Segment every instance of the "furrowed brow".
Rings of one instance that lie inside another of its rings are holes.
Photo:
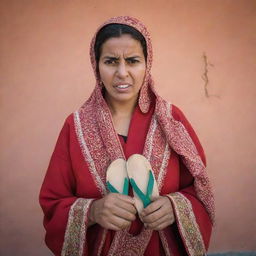
[[[119,60],[119,58],[110,56],[104,56],[103,59],[111,60],[116,61],[114,60]]]
[[[140,59],[141,59],[141,56],[133,56],[125,58],[127,60]]]

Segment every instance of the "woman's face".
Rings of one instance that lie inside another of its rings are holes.
[[[108,39],[102,46],[100,59],[98,64],[100,77],[106,89],[106,98],[111,102],[119,102],[124,103],[126,102],[135,103],[137,100],[139,92],[144,80],[146,68],[146,63],[141,44],[138,40],[133,39],[129,34],[125,34],[120,37]]]

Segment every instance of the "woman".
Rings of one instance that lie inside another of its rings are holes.
[[[68,117],[59,136],[40,194],[40,203],[45,214],[44,223],[46,231],[46,244],[56,255],[204,255],[208,247],[214,215],[214,201],[205,168],[205,156],[199,141],[192,127],[178,108],[166,102],[155,92],[150,73],[152,58],[152,49],[149,35],[144,25],[134,18],[125,16],[110,19],[99,28],[91,43],[91,60],[96,78],[96,86],[91,96],[80,109]],[[109,193],[106,187],[106,171],[111,162],[120,158],[127,159],[134,154],[141,154],[149,160],[156,180],[160,196],[153,198],[151,203],[138,215],[130,189],[129,195]]]

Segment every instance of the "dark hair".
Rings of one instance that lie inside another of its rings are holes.
[[[147,59],[147,50],[146,41],[144,37],[139,31],[132,27],[127,25],[122,24],[118,24],[112,23],[114,24],[109,24],[101,28],[97,34],[94,47],[94,49],[97,66],[99,61],[103,43],[104,45],[104,42],[111,38],[115,37],[119,37],[124,34],[129,34],[134,39],[140,42],[142,47],[145,60]]]

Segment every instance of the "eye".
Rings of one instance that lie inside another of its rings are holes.
[[[140,62],[138,59],[134,58],[128,58],[126,59],[127,63],[131,64],[135,64]]]
[[[109,65],[113,65],[118,63],[118,60],[114,58],[108,58],[110,59],[106,59],[104,62],[104,64]]]

